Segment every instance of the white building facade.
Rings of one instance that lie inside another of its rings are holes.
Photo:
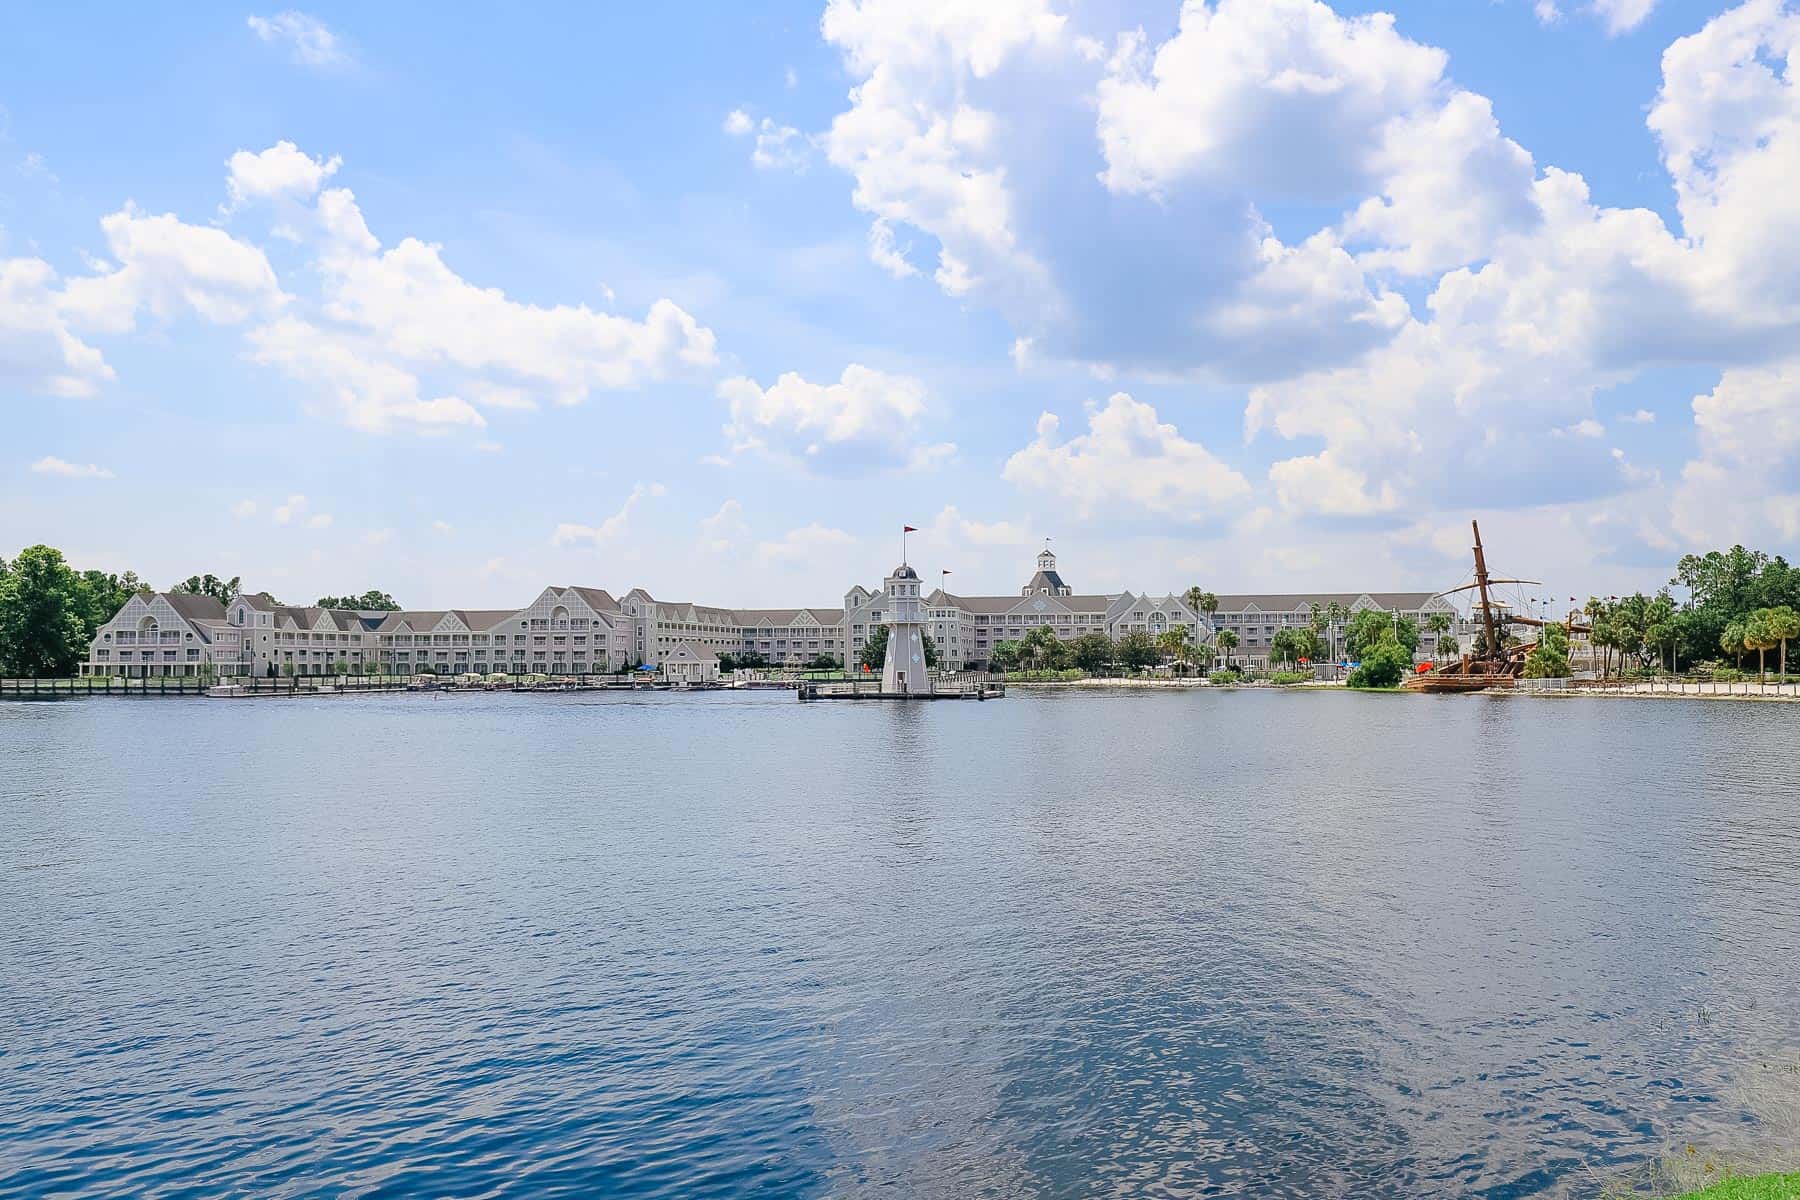
[[[206,597],[169,593],[134,597],[95,634],[84,668],[85,674],[255,676],[360,674],[604,674],[639,665],[662,671],[677,647],[691,647],[682,669],[691,674],[698,658],[755,655],[774,667],[798,667],[830,661],[851,666],[874,632],[894,619],[897,599],[892,576],[882,588],[850,587],[838,607],[743,609],[659,600],[637,587],[617,599],[604,589],[552,585],[522,609],[361,611],[282,605],[266,592],[236,596],[228,605]],[[1059,576],[1055,556],[1047,548],[1037,556],[1035,572],[1015,595],[965,597],[938,587],[925,596],[916,573],[908,583],[922,634],[931,637],[941,668],[982,668],[1001,643],[1022,640],[1033,628],[1048,627],[1064,642],[1095,632],[1115,640],[1135,631],[1155,637],[1179,626],[1195,644],[1210,643],[1221,629],[1236,635],[1233,662],[1266,668],[1273,638],[1281,629],[1307,626],[1335,604],[1347,618],[1370,608],[1414,620],[1425,633],[1433,614],[1444,614],[1464,643],[1474,630],[1448,602],[1425,591],[1218,595],[1214,612],[1197,612],[1178,594],[1079,594]],[[1341,647],[1339,625],[1324,635],[1334,651]],[[1421,658],[1433,647],[1428,633],[1421,641]]]

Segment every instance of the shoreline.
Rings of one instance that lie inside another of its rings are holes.
[[[1581,699],[1586,698],[1724,701],[1728,700],[1777,703],[1800,703],[1800,684],[1791,683],[1767,686],[1789,690],[1772,692],[1735,690],[1760,684],[1696,682],[1670,684],[1647,682],[1638,684],[1601,687],[1496,689],[1465,693],[1469,695],[1509,698]],[[1160,690],[1196,690],[1201,689],[1427,695],[1402,688],[1385,689],[1351,688],[1344,683],[1323,681],[1294,684],[1247,683],[1216,685],[1204,680],[1141,680],[1117,678],[1099,678],[1074,680],[1007,681],[1007,689]]]
[[[653,692],[674,694],[797,690],[793,684],[757,681],[685,687],[647,684],[528,688],[412,688],[401,686],[304,687],[209,694],[211,689],[180,686],[165,691],[155,686],[112,689],[61,686],[40,692],[30,687],[0,690],[0,701],[14,700],[23,702],[77,699],[148,699],[185,697],[199,699],[281,699],[368,696],[529,695],[581,693],[596,694]],[[1661,681],[1602,687],[1493,689],[1463,694],[1493,698],[1730,701],[1762,703],[1800,703],[1800,683],[1770,684],[1773,691],[1757,690],[1758,684],[1695,682],[1669,684]],[[1005,690],[1107,692],[1191,691],[1199,689],[1421,696],[1429,694],[1405,689],[1351,688],[1340,680],[1279,684],[1260,682],[1216,685],[1205,679],[1142,679],[1104,677],[1066,680],[1005,680]]]

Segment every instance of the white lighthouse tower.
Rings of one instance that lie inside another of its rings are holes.
[[[919,575],[903,561],[884,581],[888,634],[882,679],[882,694],[891,696],[930,695],[932,690],[924,649],[925,619]]]

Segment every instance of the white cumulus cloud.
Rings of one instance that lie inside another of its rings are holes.
[[[251,360],[275,367],[305,387],[321,408],[352,427],[375,434],[400,429],[431,433],[487,426],[476,405],[528,412],[540,397],[562,404],[577,404],[596,392],[626,390],[715,363],[714,334],[667,298],[653,302],[641,321],[577,304],[531,305],[465,279],[446,262],[442,248],[411,237],[383,249],[349,188],[321,188],[339,168],[338,160],[309,157],[289,142],[259,153],[233,156],[229,189],[233,207],[254,209],[267,199],[282,231],[310,251],[318,295],[302,297],[294,311],[251,329],[248,339]]]
[[[737,450],[757,449],[804,465],[822,474],[837,474],[864,469],[921,467],[940,460],[955,450],[950,444],[924,442],[921,432],[928,410],[923,382],[851,363],[835,383],[814,383],[794,372],[785,373],[766,389],[747,377],[727,379],[718,386],[718,396],[729,403],[730,424],[725,429]]]
[[[757,546],[757,557],[766,564],[803,564],[823,555],[841,557],[844,548],[854,545],[856,539],[845,531],[815,522],[806,526],[792,530],[779,539],[759,542]]]
[[[700,524],[701,546],[714,554],[725,553],[741,545],[748,536],[749,528],[743,517],[743,509],[740,500],[728,498],[713,515],[702,520]]]
[[[556,526],[552,538],[552,545],[559,546],[581,544],[596,546],[612,541],[625,532],[635,511],[645,499],[664,496],[667,490],[662,483],[639,484],[634,486],[617,511],[596,526],[577,523],[561,523]]]
[[[252,15],[247,20],[248,27],[263,42],[286,46],[294,62],[310,67],[322,69],[338,68],[349,64],[351,58],[341,39],[319,19],[303,12],[288,10],[267,17]]]
[[[1658,0],[1593,0],[1592,7],[1610,36],[1615,36],[1635,30],[1650,16]]]
[[[31,464],[31,470],[37,473],[70,478],[89,478],[108,479],[113,478],[113,471],[95,464],[76,464],[54,456],[46,456]]]
[[[1059,417],[1047,412],[1038,418],[1035,440],[1008,458],[1002,476],[1018,486],[1069,503],[1077,514],[1087,518],[1112,511],[1134,516],[1148,514],[1192,522],[1217,520],[1220,507],[1237,503],[1251,491],[1248,481],[1198,442],[1185,438],[1174,425],[1162,422],[1153,407],[1121,391],[1110,396],[1104,405],[1090,407],[1086,432],[1064,440]]]

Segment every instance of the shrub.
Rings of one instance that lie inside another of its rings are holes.
[[[1349,674],[1348,685],[1354,688],[1390,689],[1398,687],[1412,666],[1412,653],[1390,639],[1370,647],[1363,655],[1360,665]]]
[[[1242,682],[1242,675],[1234,669],[1221,669],[1210,673],[1208,677],[1209,683],[1218,686],[1232,686]]]
[[[1269,676],[1269,682],[1279,686],[1284,686],[1310,682],[1311,676],[1306,673],[1297,671],[1276,671]]]

